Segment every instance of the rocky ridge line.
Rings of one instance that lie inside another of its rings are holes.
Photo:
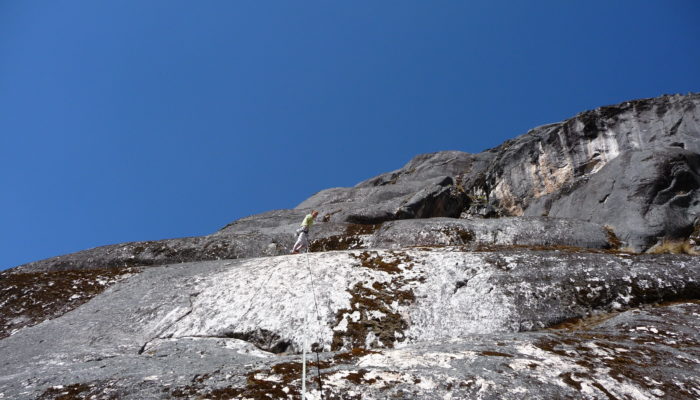
[[[569,120],[536,128],[495,148],[476,154],[448,151],[417,156],[402,168],[362,182],[352,188],[334,188],[321,191],[291,210],[277,210],[241,219],[208,236],[110,245],[26,264],[15,269],[23,272],[68,269],[104,268],[277,255],[286,253],[294,240],[293,233],[304,214],[313,208],[321,210],[322,222],[316,239],[347,235],[353,224],[372,225],[407,219],[524,216],[583,221],[608,227],[628,251],[666,251],[669,243],[676,243],[674,251],[697,252],[700,233],[700,94],[689,94],[631,101],[582,113]],[[512,230],[507,219],[494,230]]]

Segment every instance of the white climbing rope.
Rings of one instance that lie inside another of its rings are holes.
[[[307,336],[307,325],[308,325],[306,308],[304,306],[304,317],[303,340],[302,364],[302,400],[306,400],[306,358]]]
[[[307,339],[308,315],[304,307],[303,351],[302,358],[302,400],[306,400],[306,349],[308,340]],[[310,246],[307,242],[306,255],[306,264],[312,291],[314,302],[317,322],[320,330],[320,315],[315,291],[314,278],[310,265],[309,258],[309,248]],[[322,400],[323,398],[323,394],[322,381],[320,369],[320,358],[318,352],[318,346],[315,351],[319,383],[319,390]],[[319,331],[317,339],[322,349],[324,346],[322,336]]]

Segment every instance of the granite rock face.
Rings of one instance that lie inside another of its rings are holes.
[[[391,221],[383,224],[360,224],[341,222],[320,223],[314,226],[312,251],[323,251],[374,248],[391,248],[426,245],[459,245],[471,248],[493,245],[566,246],[584,247],[592,249],[611,249],[616,247],[614,235],[602,225],[564,218],[532,217],[509,217],[496,219],[472,219],[438,218],[412,219]],[[294,210],[280,210],[269,213],[283,221],[284,215],[291,215],[287,224],[267,227],[262,224],[256,229],[257,216],[235,222],[217,233],[208,236],[143,242],[133,242],[96,248],[27,264],[15,268],[12,272],[33,273],[63,270],[86,269],[122,268],[184,262],[258,257],[287,254],[294,243],[294,232],[306,213]]]
[[[564,122],[543,126],[479,154],[450,151],[419,155],[400,169],[363,181],[354,187],[324,189],[290,210],[277,210],[242,218],[207,236],[109,245],[31,263],[0,273],[0,399],[43,399],[300,398],[301,348],[315,352],[307,383],[309,399],[524,399],[695,399],[700,397],[700,258],[694,255],[641,253],[667,252],[696,254],[700,249],[700,94],[631,101],[586,112]],[[300,220],[312,209],[320,210],[309,254],[288,255]]]
[[[495,149],[496,155],[492,163],[484,173],[486,190],[503,211],[511,215],[523,214],[533,199],[559,191],[579,178],[592,175],[620,155],[629,152],[670,148],[681,148],[697,154],[700,148],[700,95],[671,96],[627,102],[582,113],[567,121],[536,128],[524,135],[507,142]],[[465,179],[467,184],[473,180]]]
[[[418,156],[401,169],[363,182],[351,189],[345,189],[343,200],[332,197],[340,202],[364,198],[369,189],[398,193],[408,185],[447,174],[454,179],[455,192],[463,194],[463,213],[470,215],[531,216],[550,215],[608,224],[630,250],[643,251],[664,240],[685,240],[698,224],[697,211],[700,200],[697,189],[700,170],[697,162],[700,146],[700,94],[684,96],[671,96],[627,102],[582,113],[569,120],[536,128],[495,148],[475,155],[456,152],[443,152]],[[320,199],[328,199],[330,194],[324,191],[299,206],[321,207]],[[338,211],[338,218],[348,218]],[[622,210],[633,210],[629,213],[618,213]],[[402,216],[395,213],[392,217],[398,219]]]
[[[153,267],[121,280],[87,303],[65,315],[22,330],[0,341],[0,357],[3,361],[0,391],[6,398],[31,399],[72,390],[98,394],[104,398],[164,398],[181,397],[245,398],[268,393],[274,398],[292,398],[299,394],[300,351],[304,338],[304,320],[309,321],[308,335],[319,356],[324,398],[384,398],[400,392],[404,398],[435,398],[481,394],[481,398],[514,398],[518,392],[533,398],[566,397],[605,398],[606,392],[625,398],[686,398],[700,392],[700,345],[697,333],[700,322],[698,303],[688,300],[700,296],[700,262],[693,256],[596,254],[580,252],[518,250],[475,253],[445,246],[426,250],[362,250],[316,253],[303,255],[216,261]],[[675,305],[627,311],[641,305],[683,299]],[[540,331],[545,327],[568,328],[564,331]]]
[[[666,239],[688,238],[700,220],[700,199],[697,192],[700,187],[700,155],[680,148],[665,148],[657,150],[645,150],[624,153],[608,163],[597,173],[572,185],[566,194],[558,193],[540,197],[528,209],[528,214],[570,218],[574,216],[585,220],[613,225],[621,240],[636,249],[647,249]]]

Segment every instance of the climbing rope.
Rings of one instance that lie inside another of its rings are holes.
[[[309,256],[309,245],[307,242],[306,255],[306,264],[307,270],[309,274],[309,279],[311,283],[312,291],[315,307],[316,314],[316,318],[318,325],[319,330],[317,333],[317,340],[321,348],[324,348],[325,346],[322,335],[320,331],[320,319],[321,321],[317,298],[316,297],[314,279],[313,273],[310,267]],[[318,345],[314,351],[316,354],[317,366],[317,370],[319,382],[319,390],[322,400],[323,400],[323,393],[322,380],[320,368],[320,358],[318,349]]]

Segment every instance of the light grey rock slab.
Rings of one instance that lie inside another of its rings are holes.
[[[473,249],[481,246],[496,245],[507,246],[511,245],[530,246],[568,246],[595,249],[605,249],[611,247],[609,232],[601,225],[574,219],[539,217],[505,217],[494,219],[460,219],[442,218],[416,219],[385,222],[368,240],[368,247],[385,248],[397,248],[409,246],[456,246],[463,245]]]
[[[44,364],[61,363],[67,360],[104,358],[122,354],[137,354],[149,339],[157,336],[171,324],[190,312],[192,298],[198,295],[195,286],[200,277],[191,269],[192,265],[182,264],[175,266],[166,266],[149,269],[125,279],[110,287],[87,303],[59,317],[22,330],[11,336],[0,341],[0,352],[7,366],[21,366],[24,361],[32,360]],[[201,263],[197,266],[201,274],[220,266]]]
[[[274,233],[281,228],[283,229],[289,226],[298,226],[305,216],[310,211],[303,209],[285,209],[281,210],[275,210],[259,214],[253,215],[234,221],[215,233],[222,235],[235,234],[239,234],[251,232],[258,232],[262,231]]]
[[[594,399],[695,399],[700,393],[700,345],[696,334],[700,326],[700,304],[689,302],[630,310],[581,321],[578,329],[468,336],[446,341],[428,341],[391,349],[360,350],[319,354],[323,398],[364,399],[404,398],[409,399],[445,399],[468,398],[493,399],[538,399],[567,398]],[[0,396],[14,399],[56,398],[48,395],[71,389],[85,397],[130,399],[205,398],[247,398],[268,397],[284,399],[298,398],[301,390],[301,356],[277,356],[249,353],[247,345],[234,339],[181,338],[155,344],[153,353],[138,356],[126,355],[89,362],[69,361],[62,365],[47,365],[0,377]],[[321,399],[316,367],[309,365],[307,388],[309,399]]]
[[[494,219],[416,218],[392,221],[373,225],[342,222],[323,222],[323,214],[319,214],[319,220],[311,229],[312,251],[356,249],[372,247],[379,248],[394,248],[408,246],[467,245],[473,248],[480,245],[507,245],[574,246],[603,249],[610,247],[606,231],[599,225],[593,223],[563,218],[533,217],[510,217]],[[235,223],[214,234],[202,237],[143,242],[134,242],[100,247],[27,264],[13,269],[11,273],[104,268],[120,268],[126,266],[151,266],[171,263],[248,258],[288,254],[297,238],[295,233],[306,211],[296,210],[285,216],[286,212],[273,212],[260,215],[261,225],[255,230],[255,215],[240,223]],[[427,195],[438,194],[427,203],[435,205],[432,210],[453,205],[448,198],[439,194],[449,187],[440,187]],[[416,215],[426,211],[421,205],[412,210],[406,211]],[[285,220],[295,222],[282,225]],[[279,226],[273,222],[279,217]],[[356,219],[363,215],[359,210]],[[442,206],[437,205],[441,201],[445,201]]]
[[[295,230],[299,227],[298,223],[257,230],[244,229],[241,233],[232,232],[229,228],[225,232],[199,237],[160,240],[156,241],[134,242],[103,246],[25,264],[9,270],[10,273],[24,273],[50,271],[136,267],[200,261],[244,258],[279,255],[288,253],[295,240]]]
[[[117,283],[84,305],[60,317],[20,331],[0,341],[0,356],[5,362],[7,374],[16,373],[28,361],[44,364],[144,353],[153,340],[180,338],[239,338],[255,344],[266,351],[297,352],[303,341],[303,322],[305,318],[316,324],[314,341],[327,350],[387,347],[430,340],[445,340],[475,333],[513,332],[543,328],[570,318],[584,316],[598,310],[624,309],[639,304],[678,298],[700,298],[697,279],[700,261],[691,256],[633,256],[556,252],[468,252],[436,249],[431,251],[415,250],[374,250],[318,253],[305,255],[184,264],[152,268]]]

